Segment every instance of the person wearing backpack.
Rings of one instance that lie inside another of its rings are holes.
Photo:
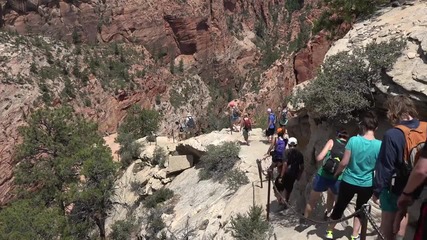
[[[359,211],[363,205],[367,203],[372,196],[373,190],[373,178],[375,166],[377,161],[381,145],[381,141],[375,138],[375,132],[378,126],[378,120],[376,116],[373,112],[367,112],[362,118],[360,125],[363,134],[351,137],[346,145],[344,154],[334,175],[337,179],[342,172],[342,178],[339,189],[337,199],[330,217],[333,220],[339,220],[342,216],[345,210],[356,193],[357,195],[355,211]],[[356,215],[353,220],[353,231],[350,240],[360,239],[359,233],[361,225],[360,215]],[[328,225],[326,235],[326,239],[334,239],[333,233],[336,223]]]
[[[248,142],[249,133],[252,129],[252,124],[248,114],[247,112],[244,116],[243,120],[241,124],[240,130],[243,132],[243,136],[246,143],[249,147],[249,140]]]
[[[309,199],[306,205],[304,216],[308,218],[311,216],[312,209],[316,204],[321,196],[321,193],[327,191],[327,196],[326,209],[324,215],[325,220],[331,212],[338,192],[341,176],[337,180],[334,175],[341,160],[344,154],[345,148],[349,135],[346,130],[342,129],[337,132],[337,136],[333,139],[329,139],[325,145],[322,150],[316,157],[316,161],[318,162],[322,161],[322,165],[317,172],[314,178],[313,183],[313,188],[310,194]]]
[[[302,174],[304,170],[304,159],[303,155],[297,148],[297,139],[294,137],[290,137],[288,143],[289,148],[285,150],[284,159],[283,158],[280,174],[276,180],[275,185],[282,185],[282,187],[285,191],[285,197],[284,201],[289,202],[289,199],[292,192],[295,181],[299,181]],[[283,201],[283,199],[280,200]]]
[[[196,126],[195,121],[194,119],[190,113],[188,113],[186,118],[185,121],[185,126],[187,130],[189,133],[190,137],[193,137],[195,130]]]
[[[283,128],[286,127],[286,126],[288,122],[288,108],[285,106],[280,112],[279,110],[280,115],[279,126]]]
[[[271,179],[274,169],[277,169],[280,174],[282,170],[283,161],[285,156],[285,152],[288,141],[288,139],[285,139],[284,136],[285,132],[282,128],[278,128],[277,133],[278,137],[274,139],[269,147],[265,156],[266,157],[270,155],[272,158],[272,163],[268,169],[268,175]],[[276,179],[276,186],[280,192],[284,190],[284,186],[277,181],[279,179]],[[280,198],[280,196],[276,196],[278,199],[278,203],[282,203],[283,199]]]
[[[230,113],[231,121],[231,131],[235,131],[239,132],[238,131],[236,127],[236,124],[238,121],[240,117],[240,112],[236,105],[233,105],[231,109],[231,115]]]
[[[269,108],[267,109],[268,117],[268,125],[266,131],[266,135],[270,144],[273,140],[273,138],[275,131],[276,117],[271,108]]]
[[[408,163],[409,158],[408,153],[410,153],[412,148],[424,141],[426,137],[427,123],[421,122],[417,119],[417,112],[414,103],[408,96],[398,95],[387,98],[385,105],[388,111],[387,116],[389,120],[394,126],[394,127],[386,131],[383,137],[382,145],[375,171],[375,184],[373,200],[376,202],[380,201],[380,206],[382,211],[381,218],[381,230],[386,239],[403,239],[406,230],[407,220],[407,216],[402,219],[399,232],[397,234],[393,233],[393,223],[398,213],[397,200],[402,193],[403,189],[407,182],[411,166]]]
[[[418,160],[410,174],[408,181],[399,198],[397,204],[399,209],[402,213],[406,212],[408,207],[414,202],[414,193],[416,193],[419,188],[424,186],[427,181],[427,144],[424,144],[420,152]],[[420,209],[420,212],[413,240],[423,240],[427,239],[427,199],[424,199]],[[400,220],[397,218],[394,225],[394,233],[399,231],[400,224]],[[424,141],[427,142],[427,139]]]

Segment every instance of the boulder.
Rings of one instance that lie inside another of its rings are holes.
[[[181,171],[189,168],[193,166],[193,156],[191,155],[180,155],[176,156],[171,156],[169,157],[168,166],[166,170],[167,173],[173,173]]]

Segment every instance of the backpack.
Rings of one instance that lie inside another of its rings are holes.
[[[427,122],[420,122],[418,128],[414,129],[409,128],[403,125],[394,126],[403,132],[405,139],[405,144],[403,158],[403,163],[396,168],[396,172],[392,180],[392,193],[400,194],[407,182],[410,174],[413,168],[417,162],[420,156],[421,149],[424,147],[427,136]],[[420,195],[423,185],[416,190],[416,195]]]
[[[283,126],[287,125],[288,119],[287,120],[287,115],[288,111],[287,110],[283,110],[281,113],[281,117],[279,123],[279,124]]]
[[[324,160],[323,167],[322,165],[323,170],[330,174],[335,174],[341,160],[344,154],[346,142],[342,142],[335,139],[334,142],[333,146],[331,150],[328,158]]]
[[[232,111],[232,117],[236,119],[236,118],[240,117],[240,113],[238,109],[237,108],[233,108]]]
[[[243,119],[244,123],[244,128],[247,130],[251,130],[252,129],[251,126],[251,122],[249,118],[245,118]]]
[[[189,128],[194,128],[195,126],[195,121],[194,120],[191,116],[187,118],[187,121],[186,126]]]
[[[283,159],[283,158],[285,151],[286,145],[287,143],[283,138],[279,137],[276,141],[275,148],[274,152],[276,159]]]

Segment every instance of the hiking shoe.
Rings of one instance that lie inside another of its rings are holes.
[[[309,227],[310,225],[310,223],[304,218],[300,218],[299,226],[300,226],[305,229]]]
[[[333,236],[333,231],[326,231],[326,237],[325,235],[326,239],[329,239],[333,240],[334,239]]]
[[[360,235],[356,236],[352,236],[352,234],[350,239],[353,240],[360,240]]]

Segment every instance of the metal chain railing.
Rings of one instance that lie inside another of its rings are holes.
[[[344,217],[340,219],[336,220],[321,221],[308,218],[302,214],[293,207],[285,201],[284,202],[288,210],[289,209],[295,214],[306,221],[319,225],[325,225],[334,224],[338,223],[343,222],[357,216],[361,216],[362,224],[362,235],[365,236],[361,239],[366,239],[367,224],[368,220],[377,234],[380,240],[385,240],[384,236],[375,222],[370,213],[371,207],[369,204],[363,204],[362,208],[350,215]],[[262,189],[262,184],[263,180],[262,175],[264,176],[262,168],[261,163],[266,158],[256,160]],[[268,176],[266,176],[269,184],[273,183],[273,189],[282,199],[286,199],[280,192],[275,185],[272,179]],[[268,191],[267,217],[269,220],[269,199],[270,191]]]
[[[289,209],[296,214],[296,215],[305,220],[319,225],[324,225],[338,223],[348,220],[359,215],[362,213],[364,208],[362,208],[359,210],[348,216],[346,216],[340,219],[336,220],[321,221],[312,219],[306,217],[294,208],[288,203],[285,200],[284,203],[288,209]],[[278,191],[277,187],[276,187],[273,182],[273,188],[276,193],[282,198],[285,199],[285,197]],[[268,180],[271,181],[273,180]]]
[[[375,222],[370,213],[371,207],[369,204],[364,204],[368,206],[368,208],[363,208],[363,209],[365,212],[364,213],[367,219],[371,225],[378,234],[378,236],[381,240],[385,240],[385,238],[384,236]]]
[[[321,221],[315,220],[308,218],[302,214],[289,204],[288,202],[284,201],[285,205],[286,205],[287,209],[289,209],[295,214],[301,218],[307,221],[314,223],[318,225],[326,225],[339,223],[350,219],[357,216],[361,216],[363,221],[363,218],[367,218],[366,219],[372,226],[377,233],[380,240],[385,240],[384,236],[383,235],[378,226],[377,226],[370,213],[371,207],[369,204],[364,204],[361,209],[360,209],[352,214],[344,217],[340,219],[336,220]],[[276,193],[283,199],[285,199],[286,198],[282,195],[273,182],[273,188]],[[365,230],[364,234],[366,234],[366,225],[364,230],[362,229],[362,235]],[[272,182],[272,179],[268,179],[269,182]],[[362,228],[363,228],[363,224],[362,222]]]

